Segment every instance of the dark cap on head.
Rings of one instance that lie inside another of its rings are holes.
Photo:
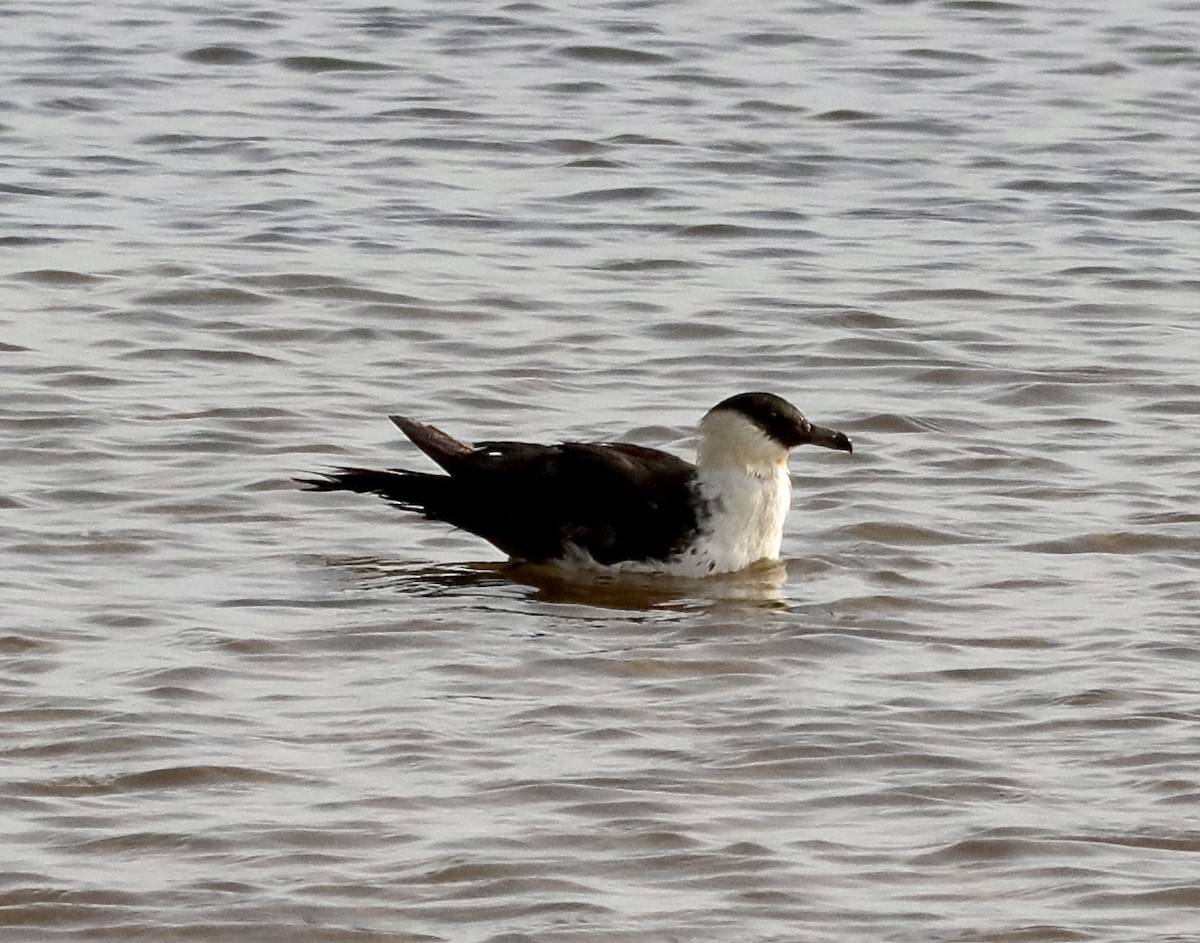
[[[747,392],[732,396],[715,405],[710,412],[729,411],[738,413],[756,425],[767,436],[785,448],[789,449],[806,444],[852,452],[852,441],[843,433],[813,424],[794,406],[777,395],[765,392]]]

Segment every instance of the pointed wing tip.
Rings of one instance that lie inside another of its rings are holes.
[[[433,461],[449,471],[446,463],[460,458],[473,451],[473,446],[454,438],[436,427],[405,416],[389,415],[389,420],[400,429],[402,433]]]
[[[411,440],[414,434],[424,425],[409,417],[400,415],[389,415],[388,418],[403,434]]]

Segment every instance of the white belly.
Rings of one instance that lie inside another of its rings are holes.
[[[786,465],[780,464],[756,474],[741,468],[706,469],[699,474],[698,493],[705,503],[708,514],[693,545],[669,562],[669,571],[689,575],[731,572],[742,569],[758,561],[779,559],[785,520],[790,507],[791,487]]]

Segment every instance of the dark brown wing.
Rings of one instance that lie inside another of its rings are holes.
[[[681,548],[696,534],[695,466],[666,452],[626,443],[596,444],[569,443],[559,446],[553,473],[556,479],[554,519],[559,522],[560,539],[587,551],[598,563],[609,564],[632,560],[663,560]]]
[[[473,446],[456,439],[437,428],[406,417],[398,416],[389,416],[390,420],[423,452],[445,470],[451,471],[455,461],[473,450]]]
[[[515,558],[532,561],[561,559],[573,544],[604,565],[631,560],[663,560],[677,550],[694,534],[697,524],[693,498],[694,466],[666,452],[626,443],[598,444],[572,443],[550,446],[513,442],[482,442],[472,447],[421,423],[393,418],[397,425],[429,456],[450,474],[442,476],[401,470],[375,471],[347,468],[301,484],[319,490],[344,489],[377,494],[393,503],[477,534]]]

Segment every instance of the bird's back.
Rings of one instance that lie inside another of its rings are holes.
[[[491,441],[467,445],[431,426],[395,416],[392,422],[449,474],[441,475],[403,470],[343,469],[303,483],[319,490],[349,490],[374,493],[399,506],[478,534],[517,560],[538,561],[584,558],[606,566],[631,561],[663,561],[683,547],[697,529],[695,466],[666,452],[627,443],[565,443],[551,446],[509,441]]]

